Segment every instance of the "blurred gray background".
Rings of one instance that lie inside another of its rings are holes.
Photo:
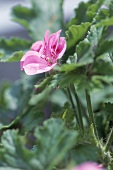
[[[30,5],[27,0],[0,0],[0,22],[1,20],[0,29],[0,36],[9,38],[13,36],[23,37],[27,38],[28,36],[28,35],[25,29],[20,25],[12,21],[11,20],[11,8],[16,5],[19,4],[23,4],[21,5],[27,6],[29,7]],[[21,73],[19,63],[0,63],[0,81],[3,80],[8,80],[13,82],[14,81],[18,79],[19,79]],[[83,0],[64,0],[64,4],[63,8],[64,12],[64,19],[67,20],[73,17],[74,15],[74,8]],[[82,1],[86,1],[88,0],[84,0]]]

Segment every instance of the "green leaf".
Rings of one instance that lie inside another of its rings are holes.
[[[13,19],[12,20],[16,22],[17,22],[22,25],[27,29],[29,30],[29,21],[30,23],[32,19],[36,17],[36,13],[35,12],[32,8],[29,8],[19,5],[16,6],[12,8],[12,13]]]
[[[29,164],[28,165],[27,161],[30,162],[29,161],[31,157],[32,155],[33,157],[32,151],[31,153],[29,149],[28,151],[25,147],[24,148],[23,141],[22,137],[18,136],[18,131],[16,130],[8,130],[6,131],[5,131],[3,135],[1,140],[2,146],[2,160],[4,161],[6,168],[8,164],[8,166],[13,168],[28,169],[30,168]]]
[[[91,93],[91,96],[93,108],[94,110],[98,110],[98,107],[100,109],[102,105],[105,105],[105,103],[110,102],[112,103],[113,102],[112,89],[112,85],[107,86],[105,87],[104,85],[101,89],[97,89]],[[106,87],[106,91],[105,89]],[[105,111],[105,108],[104,109]]]
[[[44,127],[42,128],[37,128],[35,132],[35,135],[38,141],[38,146],[41,146],[38,148],[38,152],[36,152],[39,159],[43,158],[42,163],[42,165],[46,167],[46,169],[51,169],[61,161],[65,156],[69,150],[73,146],[76,141],[77,134],[76,131],[72,131],[65,128],[63,121],[62,121],[59,119],[51,119],[49,120],[44,122]],[[43,148],[45,148],[44,150],[44,154],[43,152]],[[49,154],[48,152],[49,150]]]
[[[96,14],[95,20],[98,26],[99,22],[100,22],[106,18],[109,18],[110,16],[109,10],[102,8],[101,8],[97,15]]]
[[[89,39],[85,39],[85,40],[80,42],[76,47],[76,50],[79,64],[85,65],[93,62],[94,58],[94,54],[90,41],[87,40]]]
[[[52,93],[49,99],[50,102],[51,100],[51,104],[54,104],[52,105],[56,104],[57,106],[58,108],[58,106],[62,108],[67,101],[68,101],[66,96],[64,92],[59,88],[55,90],[54,89],[54,93]],[[59,99],[60,97],[60,101]]]
[[[68,72],[74,70],[78,67],[82,65],[81,64],[77,64],[73,63],[71,64],[63,64],[60,70],[62,73],[63,71]]]
[[[113,17],[109,18],[106,18],[102,20],[95,25],[98,27],[105,26],[109,27],[107,26],[112,26],[113,24]]]
[[[75,24],[79,24],[83,22],[87,22],[87,19],[86,12],[88,8],[88,6],[91,4],[88,2],[89,3],[81,2],[78,7],[78,8],[75,9],[75,16],[76,16],[75,20]]]
[[[38,82],[37,83],[34,87],[38,90],[37,91],[36,93],[40,93],[42,91],[47,87],[49,87],[54,89],[57,85],[57,75],[51,75],[43,79]]]
[[[94,2],[88,1],[91,3],[88,7],[86,14],[88,21],[93,22],[91,21],[95,22],[95,19],[99,12],[102,5],[104,5],[104,1],[106,0],[98,0],[96,1],[92,1]]]
[[[13,38],[9,39],[1,38],[0,41],[0,62],[19,62],[23,55],[24,54],[23,51],[30,47],[31,43],[30,41],[22,39],[17,38]]]
[[[79,41],[83,39],[89,28],[91,24],[88,22],[84,23],[80,24],[82,25],[74,25],[70,26],[68,31],[66,32],[67,38],[67,47],[68,49],[71,48],[76,45]]]
[[[62,13],[62,6],[63,0],[56,1],[55,6],[53,0],[48,0],[44,1],[44,0],[41,1],[29,0],[31,4],[31,8],[28,8],[20,6],[20,5],[13,8],[12,15],[13,13],[13,20],[23,25],[29,32],[31,37],[34,41],[37,40],[42,40],[44,36],[45,31],[49,29],[51,32],[55,32],[62,28],[63,28],[62,22],[63,18]]]
[[[93,64],[93,69],[92,69],[94,74],[99,75],[103,76],[101,75],[108,76],[113,76],[113,63],[112,63],[108,61],[98,60],[100,61],[95,62],[94,66]]]
[[[44,119],[44,113],[40,110],[39,105],[37,105],[33,107],[29,107],[29,110],[24,113],[25,114],[19,115],[19,123],[21,126],[21,131],[23,132],[27,132],[33,130],[33,128],[34,128],[39,125],[42,124],[42,123]]]
[[[81,87],[81,86],[85,88],[86,85],[87,87],[88,83],[86,83],[88,80],[85,74],[85,71],[83,67],[79,67],[81,68],[77,68],[73,70],[67,72],[61,73],[58,75],[58,82],[59,84],[58,85],[63,88],[63,87],[67,87],[68,86],[72,83],[74,83],[79,86]]]
[[[12,127],[18,128],[20,129],[23,124],[23,122],[26,122],[25,124],[26,130],[27,128],[27,122],[29,122],[30,122],[30,117],[28,118],[27,116],[30,114],[32,119],[31,120],[35,122],[37,116],[37,122],[40,119],[39,112],[33,110],[33,115],[32,114],[32,112],[30,112],[31,106],[29,105],[28,104],[34,85],[39,78],[42,78],[42,75],[38,76],[28,76],[24,74],[23,73],[23,77],[19,80],[17,80],[11,87],[11,85],[6,88],[5,90],[1,89],[3,91],[1,92],[0,93],[1,94],[0,97],[1,97],[0,100],[2,100],[1,104],[3,105],[0,108],[0,124],[1,122],[0,128],[3,129],[14,128]],[[18,120],[19,121],[15,122],[17,118]],[[26,116],[26,121],[25,120],[25,114]],[[32,126],[29,126],[28,124],[28,128]],[[30,106],[30,110],[29,108]],[[24,118],[23,116],[24,114]],[[39,119],[38,118],[39,115]],[[19,116],[19,120],[18,118]],[[35,120],[34,119],[35,117]]]
[[[91,63],[92,63],[96,54],[97,49],[98,45],[100,39],[102,34],[103,28],[98,28],[98,30],[95,26],[91,26],[91,28],[86,38],[77,45],[76,50],[77,54],[78,62],[83,64],[84,65]]]
[[[72,148],[76,141],[77,136],[77,132],[72,130],[68,130],[65,126],[63,121],[60,119],[53,119],[53,118],[44,122],[44,125],[42,126],[37,127],[35,131],[35,145],[32,149],[32,150],[26,148],[25,145],[25,138],[19,135],[17,130],[8,130],[3,133],[1,141],[2,147],[0,151],[2,157],[1,158],[2,163],[3,161],[4,167],[8,167],[24,169],[28,169],[37,170],[37,169],[42,170],[44,169],[51,170],[62,161],[66,156],[71,148]]]
[[[44,88],[46,89],[44,90],[40,93],[36,94],[32,94],[32,95],[29,101],[29,105],[34,105],[38,104],[40,108],[41,107],[44,106],[44,105],[47,100],[51,90],[48,86],[48,88]]]
[[[97,50],[97,54],[98,56],[104,54],[105,52],[107,57],[107,53],[110,54],[108,53],[113,53],[113,47],[112,49],[113,45],[113,40],[111,41],[107,40],[109,41],[103,41],[103,43],[100,43]]]
[[[2,82],[1,86],[0,87],[0,108],[2,109],[6,109],[6,104],[7,106],[4,96],[5,91],[11,86],[10,83],[6,82]]]
[[[94,161],[95,162],[99,160],[99,153],[98,148],[93,145],[87,144],[82,144],[84,145],[80,144],[75,147],[75,150],[72,151],[71,154],[71,155],[76,163],[79,164],[83,162],[90,161]]]
[[[113,119],[113,103],[109,102],[107,102],[106,104],[105,102],[104,112],[105,110],[105,115],[103,116],[107,117],[107,119],[112,121]],[[106,124],[106,123],[105,122],[105,124]],[[109,130],[109,127],[108,128]]]
[[[70,26],[73,22],[73,24],[77,24],[77,25],[82,23],[85,22],[83,23],[88,22],[92,22],[95,16],[97,15],[98,11],[98,9],[99,11],[102,4],[103,4],[104,0],[91,0],[87,2],[80,2],[79,5],[75,10],[75,18],[73,19],[72,20],[69,24]]]

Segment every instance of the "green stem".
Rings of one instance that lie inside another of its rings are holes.
[[[79,121],[78,116],[76,112],[76,108],[74,104],[73,99],[71,93],[71,91],[69,87],[67,87],[67,91],[69,99],[71,103],[73,110],[74,110],[76,119],[78,124],[79,124]]]
[[[90,125],[92,124],[94,131],[96,137],[98,138],[97,130],[96,127],[94,118],[94,114],[92,108],[91,100],[90,95],[88,91],[89,90],[84,91],[86,92],[86,98],[88,111],[89,115]]]
[[[71,88],[73,93],[75,97],[78,109],[78,111],[79,115],[78,113],[79,122],[81,129],[84,130],[83,122],[81,110],[80,102],[77,94],[75,88],[73,84],[72,83]]]
[[[113,142],[113,128],[112,126],[111,131],[108,137],[105,147],[105,151],[108,151],[110,147],[112,142]]]

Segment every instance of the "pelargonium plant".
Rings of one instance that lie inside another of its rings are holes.
[[[21,78],[12,84],[8,82],[2,82],[0,88],[0,170],[88,170],[113,170],[113,0],[90,0],[86,2],[80,2],[74,11],[75,16],[67,21],[64,20],[63,11],[64,0],[45,0],[29,0],[31,5],[29,8],[21,5],[14,6],[12,9],[12,20],[24,26],[28,35],[29,39],[14,37],[8,39],[0,37],[0,62],[20,62]]]

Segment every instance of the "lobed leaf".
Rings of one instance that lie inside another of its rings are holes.
[[[79,41],[83,39],[89,28],[91,24],[88,22],[84,23],[80,24],[82,25],[74,25],[70,26],[68,31],[66,32],[67,36],[67,47],[68,49],[74,47],[72,46],[76,47],[75,46]]]
[[[60,119],[53,119],[53,118],[44,122],[44,124],[42,127],[40,126],[36,128],[35,133],[35,138],[36,140],[35,145],[32,149],[32,150],[27,149],[24,144],[26,139],[19,135],[17,130],[8,130],[5,132],[3,134],[1,142],[2,144],[2,151],[1,149],[2,156],[1,161],[3,161],[4,167],[8,167],[24,169],[30,169],[37,170],[37,169],[41,170],[45,169],[49,170],[53,169],[53,167],[59,164],[64,158],[68,152],[72,147],[75,144],[77,135],[76,131],[70,130],[69,130],[65,127],[64,122]]]

